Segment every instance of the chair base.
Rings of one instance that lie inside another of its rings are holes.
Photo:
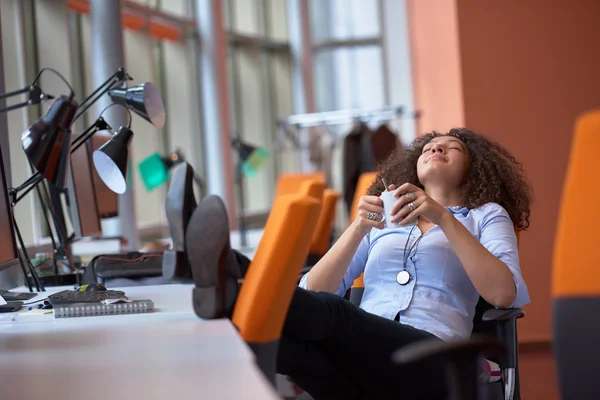
[[[490,400],[504,400],[504,394],[502,381],[491,383],[479,383],[479,395],[481,399]]]
[[[256,362],[264,374],[271,383],[276,387],[276,364],[278,347],[279,341],[271,341],[273,342],[261,343],[248,343],[248,344],[256,356]]]

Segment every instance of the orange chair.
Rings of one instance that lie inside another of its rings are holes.
[[[319,215],[321,206],[320,201],[309,196],[299,195],[285,195],[277,198],[267,221],[263,236],[243,282],[234,311],[232,321],[239,330],[241,336],[255,352],[258,364],[269,379],[274,383],[275,379],[277,344],[280,337],[285,319],[296,285],[297,276],[306,259]]]
[[[600,111],[592,111],[579,116],[576,122],[575,132],[570,153],[569,164],[563,189],[556,234],[553,262],[552,282],[554,341],[554,350],[561,393],[563,399],[600,399],[600,384],[598,380],[597,366],[600,355],[600,263],[600,254],[597,250],[598,244],[597,228],[600,224],[600,209],[597,204],[600,194],[598,179],[597,149],[600,144]]]
[[[366,194],[368,189],[375,180],[376,180],[377,172],[368,172],[360,175],[356,188],[350,212],[349,217],[350,222],[354,221],[356,217],[358,211],[358,207],[359,201],[362,196]]]
[[[312,197],[320,201],[322,201],[324,191],[327,187],[324,181],[320,181],[317,179],[309,179],[300,183],[295,192],[287,193],[287,195],[292,194],[300,194]]]
[[[358,210],[359,199],[366,194],[372,183],[376,180],[377,172],[370,172],[368,173],[363,173],[359,178],[354,196],[350,214],[350,223],[355,220]],[[361,274],[354,282],[351,288],[350,295],[350,299],[354,304],[359,305],[364,291],[364,285],[363,274]]]
[[[326,181],[325,174],[321,171],[322,172],[308,173],[292,173],[280,174],[278,177],[275,193],[274,197],[275,199],[281,196],[288,194],[294,194],[298,193],[299,188],[302,184],[304,182],[308,180],[316,180],[325,183]]]
[[[338,192],[327,188],[325,183],[318,175],[308,178],[300,183],[299,186],[295,186],[296,192],[313,197],[322,202],[322,206],[318,221],[314,233],[309,253],[311,257],[308,261],[308,265],[314,265],[316,261],[326,253],[329,248],[335,214],[335,210],[337,202],[342,195]]]
[[[322,256],[329,250],[336,208],[338,200],[341,198],[341,193],[331,189],[326,189],[323,194],[322,207],[312,241],[309,254],[313,255]]]

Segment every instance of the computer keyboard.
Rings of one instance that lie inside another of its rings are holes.
[[[111,290],[101,291],[94,291],[84,292],[68,290],[65,290],[49,296],[47,301],[54,306],[59,304],[82,303],[102,302],[102,301],[111,299],[119,299],[128,300],[124,292]]]

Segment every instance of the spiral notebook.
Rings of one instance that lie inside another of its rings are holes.
[[[154,303],[150,300],[133,300],[133,301],[108,304],[102,302],[94,303],[80,303],[62,304],[54,306],[54,318],[69,318],[78,317],[99,316],[112,315],[149,313],[154,311]]]

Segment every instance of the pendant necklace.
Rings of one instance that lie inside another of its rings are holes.
[[[397,283],[403,286],[409,283],[411,279],[411,275],[406,268],[409,258],[412,262],[412,259],[416,253],[418,244],[423,236],[423,233],[419,236],[407,252],[409,242],[412,236],[412,233],[416,226],[415,224],[412,228],[405,244],[403,262],[403,269],[397,274],[396,279]],[[414,253],[411,257],[410,255],[413,251],[414,248]]]

